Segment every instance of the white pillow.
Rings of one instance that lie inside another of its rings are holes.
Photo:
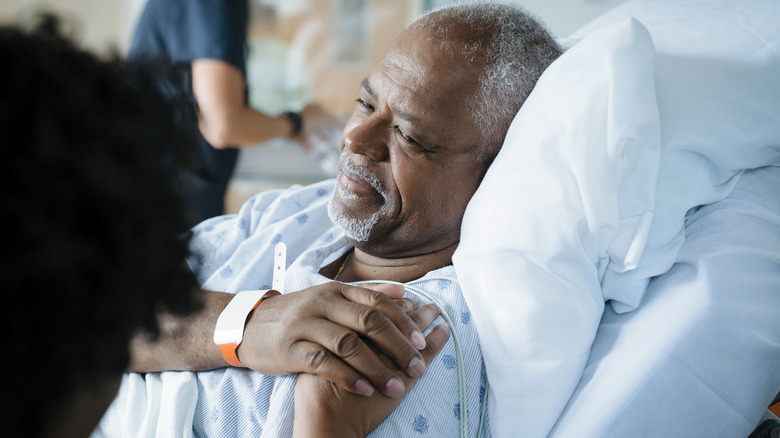
[[[513,121],[503,147],[468,206],[463,220],[461,242],[453,260],[465,297],[477,325],[491,390],[489,400],[491,427],[494,436],[545,437],[563,409],[579,379],[586,362],[604,304],[600,281],[606,271],[622,272],[637,266],[652,220],[660,144],[660,132],[653,78],[654,48],[648,32],[635,20],[626,20],[593,33],[577,43],[548,68]]]
[[[685,239],[683,224],[686,213],[692,208],[721,200],[729,194],[742,171],[768,165],[780,165],[780,16],[780,2],[776,0],[634,0],[618,6],[573,34],[573,38],[582,37],[603,26],[630,17],[639,17],[650,33],[656,48],[655,82],[661,125],[661,157],[656,195],[655,216],[647,246],[637,269],[627,272],[608,271],[603,280],[604,299],[613,299],[612,306],[618,313],[633,310],[640,304],[649,279],[668,271]]]

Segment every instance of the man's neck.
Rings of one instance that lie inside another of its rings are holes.
[[[405,283],[420,278],[429,272],[451,264],[452,256],[457,246],[455,245],[430,253],[399,258],[385,258],[374,256],[355,248],[352,257],[348,253],[335,264],[341,271],[338,280],[344,282],[350,282],[372,280],[387,280]]]

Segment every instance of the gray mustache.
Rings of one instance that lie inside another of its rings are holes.
[[[343,151],[340,158],[341,165],[351,173],[356,175],[370,184],[374,190],[376,190],[385,200],[387,199],[385,187],[374,173],[364,167],[358,165],[351,161],[346,151]]]

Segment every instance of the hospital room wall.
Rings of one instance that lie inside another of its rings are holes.
[[[626,0],[503,0],[505,1],[523,6],[543,21],[557,37],[564,38],[584,24],[606,11]],[[423,7],[427,10],[452,3],[454,0],[423,0]]]
[[[124,52],[127,48],[134,23],[146,0],[1,0],[0,5],[0,22],[6,23],[12,20],[18,22],[25,19],[33,11],[46,8],[57,11],[77,21],[80,26],[77,33],[84,45],[101,51],[111,44]],[[584,23],[625,0],[505,0],[524,6],[538,16],[560,37],[564,37]],[[453,0],[417,0],[413,1],[422,10],[449,4]],[[285,2],[301,4],[315,3],[315,0],[289,0]],[[281,0],[254,0],[258,3],[273,4]],[[376,0],[365,0],[370,4]]]
[[[129,44],[130,37],[135,20],[146,0],[1,0],[0,5],[0,23],[6,24],[10,22],[25,24],[39,11],[54,11],[74,26],[68,28],[76,39],[84,46],[102,53],[108,50],[116,49],[121,53],[125,53]]]
[[[446,0],[251,0],[250,45],[248,80],[250,89],[250,104],[270,114],[300,107],[308,101],[317,101],[330,110],[346,118],[351,113],[358,84],[369,72],[393,37],[422,11],[451,3]],[[133,28],[146,0],[1,0],[0,5],[0,22],[26,23],[38,10],[53,10],[64,16],[72,27],[73,34],[85,47],[104,53],[110,49],[126,54]],[[250,196],[265,189],[284,187],[297,183],[306,184],[332,176],[317,161],[291,142],[276,141],[259,147],[242,149],[226,201],[227,212],[234,212]],[[543,21],[557,37],[564,37],[596,16],[624,0],[505,0],[524,6]]]

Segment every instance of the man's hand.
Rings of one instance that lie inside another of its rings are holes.
[[[237,351],[239,359],[247,367],[269,375],[277,375],[298,372],[314,374],[336,383],[353,394],[370,395],[376,389],[387,397],[400,398],[406,391],[406,383],[424,374],[425,362],[420,350],[426,347],[426,343],[417,324],[401,305],[411,306],[409,301],[394,302],[391,297],[400,298],[403,292],[401,286],[393,286],[383,292],[332,282],[300,291],[266,299],[251,314],[247,322],[243,340]]]
[[[415,307],[409,299],[402,299],[403,287],[381,285],[382,292],[333,282],[300,291],[266,299],[249,314],[244,333],[244,338],[237,351],[239,360],[251,369],[271,375],[305,372],[319,375],[343,386],[346,390],[358,394],[371,394],[375,388],[389,397],[400,397],[405,391],[404,378],[421,376],[425,368],[423,357],[419,350],[425,347],[425,338],[407,313]],[[131,361],[126,371],[139,373],[180,370],[200,371],[224,367],[228,365],[212,338],[218,316],[234,296],[226,293],[201,291],[197,294],[203,303],[202,311],[186,317],[163,314],[159,318],[161,332],[159,337],[153,338],[144,333],[136,336],[131,344]],[[380,358],[378,350],[391,359],[389,363]]]
[[[393,410],[400,402],[400,398],[388,398],[381,394],[374,394],[368,397],[352,394],[332,382],[321,377],[309,374],[300,374],[295,387],[295,413],[293,437],[364,437],[379,425]],[[428,364],[446,343],[449,337],[449,327],[445,324],[437,326],[426,338],[428,344],[421,354]],[[439,314],[438,308],[432,303],[410,313],[418,328],[423,331]],[[418,379],[404,376],[405,394]],[[386,364],[391,365],[390,359],[384,358]]]

